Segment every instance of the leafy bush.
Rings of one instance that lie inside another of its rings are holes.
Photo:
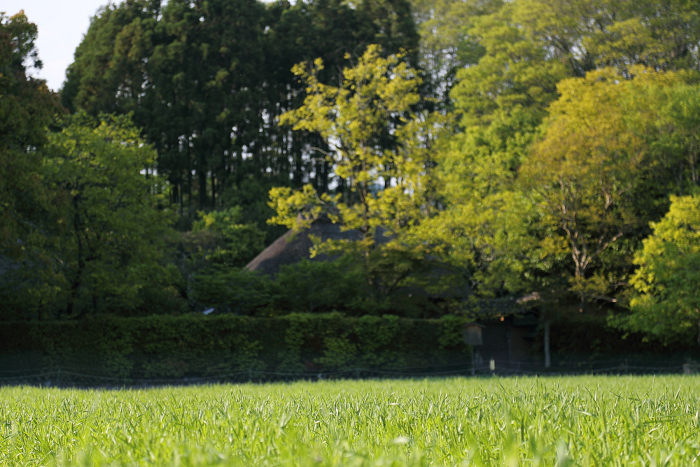
[[[230,315],[193,315],[169,316],[165,315],[136,318],[106,317],[76,321],[32,322],[0,322],[0,369],[22,369],[55,366],[94,373],[100,371],[111,376],[142,378],[216,375],[245,370],[292,371],[313,371],[355,368],[407,368],[470,362],[470,348],[461,341],[461,322],[455,318],[439,320],[414,320],[388,316],[346,317],[338,313],[324,314],[294,314],[278,317],[264,318]]]
[[[304,312],[327,312],[335,310],[342,310],[350,314],[362,314],[372,311],[372,304],[368,297],[365,280],[361,272],[349,257],[345,256],[332,261],[317,261],[313,262],[305,259],[296,264],[282,266],[280,271],[275,277],[275,302],[278,308],[289,311]]]
[[[229,312],[246,315],[265,314],[270,308],[274,301],[274,292],[275,284],[266,276],[254,273],[244,269],[233,269],[221,267],[207,269],[208,270],[195,276],[194,283],[194,301],[201,305],[215,308],[219,312]]]
[[[203,213],[199,213],[200,219],[193,224],[191,235],[195,237],[201,236],[209,239],[209,244],[213,247],[203,252],[205,257],[209,262],[229,267],[242,267],[255,257],[264,247],[264,240],[265,234],[254,224],[242,222],[241,206],[235,206],[226,210]]]

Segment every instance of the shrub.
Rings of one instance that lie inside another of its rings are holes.
[[[470,362],[470,348],[461,341],[461,321],[456,318],[437,320],[417,320],[386,316],[347,317],[339,313],[323,314],[295,314],[266,318],[230,315],[159,315],[139,318],[103,317],[78,321],[31,322],[0,322],[0,368],[36,368],[52,366],[127,378],[145,378],[223,375],[229,372],[252,370],[283,371],[313,371],[358,368],[395,368],[423,367]]]

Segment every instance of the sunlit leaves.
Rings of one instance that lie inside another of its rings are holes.
[[[317,132],[325,139],[331,150],[327,155],[329,162],[334,163],[334,171],[348,189],[342,198],[316,194],[312,187],[308,186],[300,193],[278,188],[272,191],[272,206],[277,209],[278,216],[274,221],[291,226],[297,225],[296,216],[301,213],[300,219],[308,222],[320,214],[322,205],[329,205],[324,209],[334,221],[342,223],[345,229],[359,229],[367,239],[374,239],[378,227],[389,228],[394,235],[401,228],[416,222],[428,181],[427,171],[430,154],[423,149],[436,137],[430,130],[437,127],[436,117],[414,115],[411,109],[420,99],[417,90],[420,80],[399,56],[382,57],[380,46],[370,46],[354,68],[346,68],[343,72],[344,79],[341,88],[318,82],[317,74],[324,66],[318,59],[309,73],[301,63],[293,70],[307,82],[307,95],[303,107],[282,115],[281,124],[294,124],[294,128]]]
[[[650,333],[669,341],[696,332],[700,343],[700,291],[697,286],[700,282],[700,196],[694,195],[682,197],[672,197],[670,210],[661,221],[653,224],[653,234],[643,241],[643,247],[635,257],[635,264],[639,266],[632,280],[636,292],[631,302],[632,314],[619,320],[625,327]]]

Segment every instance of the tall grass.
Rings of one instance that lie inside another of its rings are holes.
[[[151,466],[339,466],[469,465],[484,466],[688,466],[700,464],[700,378],[687,376],[659,377],[593,377],[450,379],[411,381],[353,381],[109,391],[95,391],[25,388],[0,388],[0,465],[15,466]]]

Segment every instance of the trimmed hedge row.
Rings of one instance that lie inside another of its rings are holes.
[[[199,315],[157,316],[138,318],[105,317],[78,321],[30,322],[0,322],[0,372],[50,367],[96,372],[124,378],[149,378],[223,375],[232,372],[250,370],[288,372],[314,372],[356,368],[386,368],[403,369],[470,362],[471,350],[462,340],[462,319],[450,316],[439,320],[417,320],[386,316],[346,317],[337,313],[326,314],[294,314],[271,318],[258,318],[232,315],[206,316]]]

